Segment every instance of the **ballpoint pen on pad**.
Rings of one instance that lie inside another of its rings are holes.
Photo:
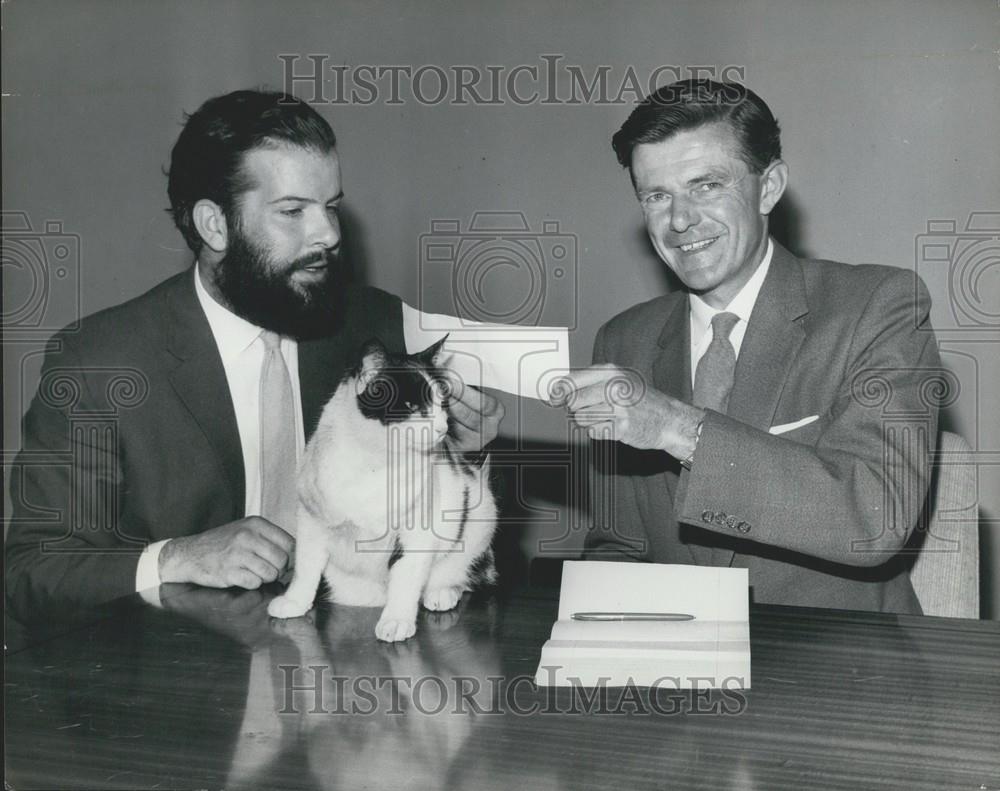
[[[686,621],[694,619],[694,615],[683,613],[649,612],[577,612],[572,614],[572,619],[584,621]]]

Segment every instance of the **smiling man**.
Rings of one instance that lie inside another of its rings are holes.
[[[293,548],[296,463],[324,405],[365,342],[376,336],[390,349],[404,351],[400,300],[382,291],[348,284],[342,259],[340,211],[344,193],[334,131],[313,109],[291,95],[239,90],[208,101],[188,119],[172,151],[168,188],[172,216],[194,255],[194,266],[134,300],[84,319],[78,331],[58,333],[50,345],[37,394],[24,419],[23,450],[12,472],[13,517],[6,541],[7,601],[21,618],[101,602],[167,582],[188,582],[206,586],[255,588],[280,576]],[[490,396],[467,387],[450,405],[452,441],[459,451],[476,452],[496,436],[503,408]]]
[[[786,188],[789,168],[782,159],[778,124],[766,104],[746,87],[691,79],[662,88],[639,104],[611,142],[621,165],[628,169],[653,248],[681,283],[678,291],[631,308],[602,326],[596,338],[593,367],[574,373],[567,405],[575,421],[595,439],[617,440],[593,487],[595,524],[586,541],[590,557],[747,567],[756,602],[903,612],[921,612],[899,552],[910,538],[926,495],[938,420],[932,385],[942,379],[936,342],[928,323],[929,299],[924,285],[906,270],[799,259],[768,236],[768,218]]]

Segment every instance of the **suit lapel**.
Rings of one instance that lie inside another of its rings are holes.
[[[227,492],[231,499],[234,518],[244,515],[245,483],[243,456],[235,415],[221,358],[208,321],[198,303],[193,281],[194,273],[189,269],[169,298],[169,335],[167,350],[177,360],[177,364],[169,374],[171,385],[200,428],[216,455],[222,480],[229,484]]]
[[[797,320],[808,312],[801,262],[775,242],[770,267],[753,309],[737,362],[727,414],[736,420],[765,431],[770,427],[792,362],[804,338],[804,330]],[[735,554],[733,550],[717,546],[712,548],[711,566],[731,566]]]
[[[797,320],[808,312],[801,262],[775,242],[770,268],[754,306],[736,366],[728,410],[730,417],[764,431],[769,428],[792,361],[804,338],[804,332]]]

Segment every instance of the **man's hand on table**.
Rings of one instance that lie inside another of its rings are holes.
[[[158,560],[160,579],[162,583],[187,582],[214,588],[236,587],[255,589],[278,578],[288,565],[295,541],[286,531],[261,517],[251,516],[211,529],[199,534],[172,539],[164,545]]]
[[[574,371],[559,380],[550,399],[552,406],[566,406],[576,424],[587,429],[591,439],[614,439],[636,448],[664,450],[679,460],[689,459],[697,443],[698,426],[705,416],[704,410],[673,398],[649,386],[637,372],[604,364]]]

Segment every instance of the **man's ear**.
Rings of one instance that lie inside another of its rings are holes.
[[[192,218],[194,225],[205,245],[214,252],[221,254],[225,254],[228,244],[228,227],[225,215],[221,207],[216,203],[208,199],[200,199],[192,209]]]
[[[760,213],[767,216],[778,202],[786,189],[788,178],[788,166],[784,161],[779,159],[771,163],[761,176],[760,187]]]

